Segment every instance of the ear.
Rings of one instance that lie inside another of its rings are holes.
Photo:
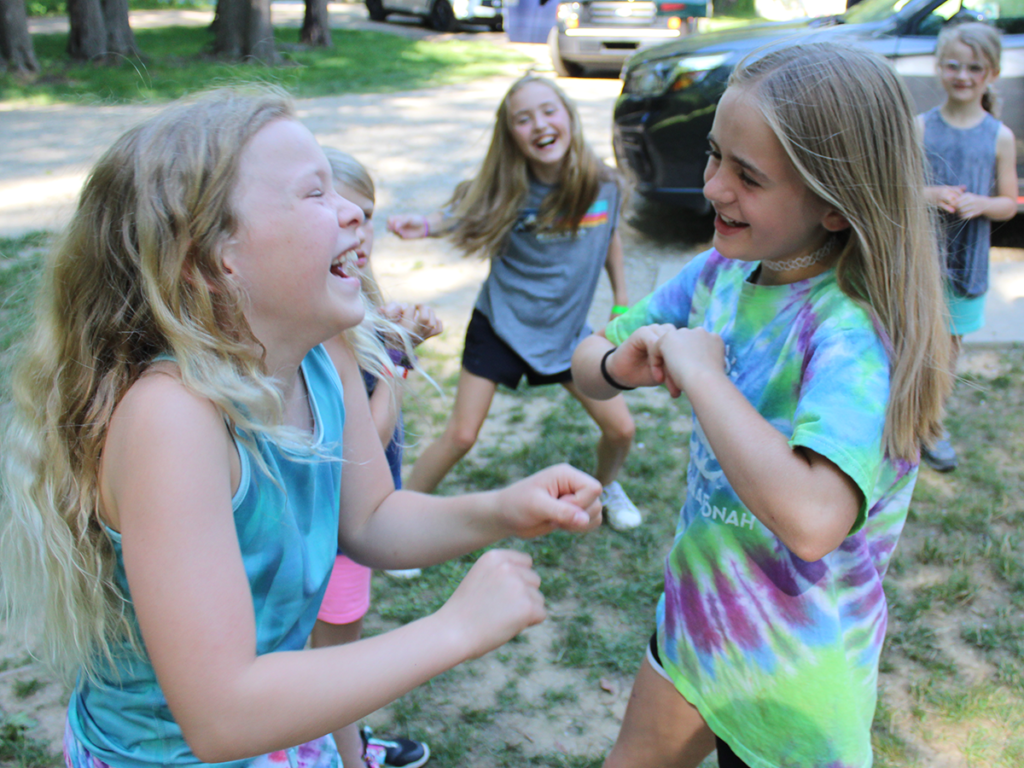
[[[233,277],[237,274],[239,257],[238,246],[238,241],[235,236],[231,236],[221,242],[217,247],[217,256],[220,260],[225,273],[228,277]]]
[[[844,216],[834,209],[830,208],[823,218],[821,224],[829,232],[834,233],[846,230],[850,227],[850,223]]]

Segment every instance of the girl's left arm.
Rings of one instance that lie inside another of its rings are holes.
[[[628,294],[625,277],[623,250],[618,228],[611,236],[606,258],[605,266],[612,289],[614,306],[623,307],[628,307]],[[612,319],[618,314],[612,311]]]
[[[703,329],[668,329],[659,337],[651,354],[651,367],[661,375],[673,398],[685,391],[713,451],[733,489],[750,511],[804,561],[816,561],[838,547],[854,527],[864,497],[855,482],[829,459],[807,448],[791,447],[786,437],[763,417],[731,381],[725,371],[724,343],[720,337]]]
[[[357,561],[374,568],[419,567],[439,563],[510,536],[530,538],[559,529],[586,531],[600,523],[599,482],[566,464],[548,468],[501,490],[447,497],[395,491],[384,453],[371,420],[364,387],[353,352],[340,337],[325,344],[340,374],[345,395],[344,460],[340,505],[339,544]]]
[[[968,219],[983,216],[995,221],[1007,221],[1017,214],[1017,198],[1019,193],[1018,180],[1016,169],[1016,152],[1014,135],[1010,129],[1003,124],[997,137],[996,152],[996,194],[992,196],[977,195],[963,192],[957,207],[957,213],[963,218]]]

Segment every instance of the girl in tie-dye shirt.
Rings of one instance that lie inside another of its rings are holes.
[[[686,393],[694,412],[685,500],[665,570],[665,590],[657,612],[657,633],[637,678],[623,727],[605,768],[696,766],[717,745],[720,767],[866,768],[872,764],[870,729],[875,704],[878,662],[886,627],[886,606],[881,581],[902,528],[917,475],[919,441],[935,439],[949,381],[944,367],[949,351],[942,321],[939,263],[922,190],[922,165],[908,95],[885,61],[853,49],[804,44],[771,52],[737,67],[713,120],[704,192],[716,211],[714,247],[576,351],[572,373],[582,389],[595,398],[638,386],[665,385],[673,396]]]

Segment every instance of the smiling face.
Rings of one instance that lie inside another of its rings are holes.
[[[540,181],[550,184],[557,182],[562,165],[570,147],[572,136],[572,121],[568,110],[558,95],[547,85],[541,82],[528,82],[508,97],[509,128],[515,143],[526,159],[534,176]]]
[[[356,253],[356,266],[362,269],[370,263],[374,245],[374,231],[372,219],[375,206],[374,201],[353,188],[335,181],[335,188],[339,195],[359,208],[363,214],[363,222],[357,229],[357,235],[361,241]]]
[[[310,131],[294,120],[277,120],[260,129],[243,150],[232,204],[240,225],[221,251],[225,269],[247,294],[246,320],[271,357],[278,347],[296,350],[300,354],[361,321],[364,313],[358,277],[345,275],[343,262],[354,254],[360,243],[358,231],[364,220],[361,209],[335,192],[327,159]]]
[[[829,232],[845,228],[845,220],[810,191],[789,159],[778,138],[765,120],[750,89],[729,87],[718,106],[709,140],[709,157],[704,176],[704,195],[712,204],[716,213],[713,245],[725,257],[747,261],[783,261],[810,254],[824,244]],[[808,268],[773,273],[774,282],[791,282],[821,272],[822,265]]]
[[[986,90],[997,78],[998,74],[983,57],[978,56],[971,47],[957,40],[952,40],[943,46],[936,63],[939,78],[949,100],[962,105],[979,104]]]

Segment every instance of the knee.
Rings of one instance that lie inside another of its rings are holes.
[[[619,447],[629,447],[634,439],[636,430],[635,423],[631,415],[627,412],[605,424],[602,432],[606,440]]]
[[[477,440],[481,425],[469,424],[461,424],[453,422],[448,429],[448,442],[452,449],[460,458],[471,450]]]

